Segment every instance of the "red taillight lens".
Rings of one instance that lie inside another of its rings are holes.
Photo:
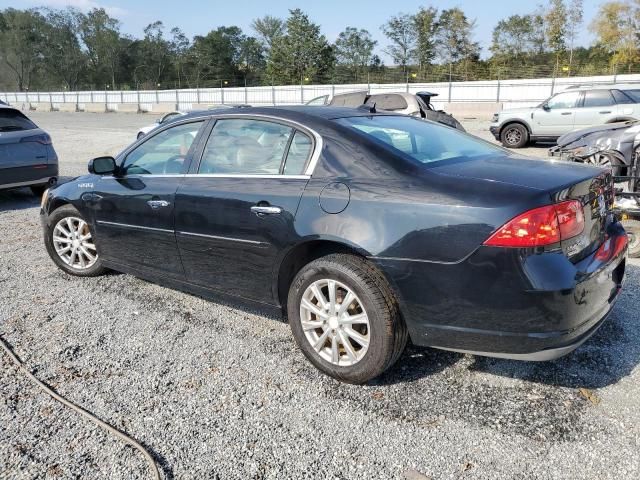
[[[584,215],[583,208],[580,202],[575,200],[570,200],[558,204],[545,206],[530,210],[516,217],[494,232],[484,244],[488,246],[511,247],[535,247],[553,244],[573,237],[582,233],[584,226]]]
[[[33,135],[21,138],[19,142],[35,142],[40,143],[46,145],[51,145],[52,143],[51,138],[49,135],[45,134],[40,134],[36,135]]]

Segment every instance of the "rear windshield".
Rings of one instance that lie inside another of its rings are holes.
[[[15,131],[28,130],[37,129],[36,125],[16,110],[0,108],[0,132]]]
[[[339,123],[363,133],[377,141],[381,142],[423,164],[458,159],[471,158],[494,154],[506,154],[505,150],[452,128],[415,118],[402,116],[373,116],[369,117],[354,117],[339,119]]]

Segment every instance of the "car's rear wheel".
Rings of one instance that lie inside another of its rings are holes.
[[[631,220],[627,219],[622,221],[622,224],[627,233],[628,237],[628,247],[629,257],[636,258],[640,257],[640,221],[636,220]]]
[[[69,204],[56,209],[50,216],[45,231],[45,245],[51,258],[58,267],[70,274],[80,276],[96,276],[102,274],[106,270],[103,266],[96,246],[93,234],[89,226],[76,209]]]
[[[521,148],[527,145],[529,139],[529,135],[527,129],[524,125],[517,123],[513,123],[505,126],[502,130],[500,136],[502,144],[506,147],[511,148]]]
[[[404,349],[408,336],[394,296],[382,274],[364,259],[349,254],[332,254],[314,261],[302,268],[293,281],[289,291],[287,307],[289,321],[295,340],[306,357],[321,371],[337,379],[352,383],[363,383],[378,376],[395,363]]]

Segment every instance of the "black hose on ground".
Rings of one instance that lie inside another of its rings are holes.
[[[14,353],[6,340],[0,334],[0,346],[13,362],[30,380],[51,397],[87,419],[120,439],[140,452],[144,456],[150,467],[151,476],[156,480],[160,480],[160,474],[156,462],[148,451],[139,443],[134,439],[105,422],[83,408],[71,402],[58,394],[47,385],[41,381],[26,368],[23,363]]]

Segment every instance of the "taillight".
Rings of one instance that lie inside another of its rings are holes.
[[[483,244],[488,246],[509,247],[535,247],[553,244],[579,235],[584,230],[584,211],[581,203],[575,199],[556,204],[532,209],[514,218],[494,232]]]
[[[21,144],[22,143],[27,142],[35,142],[40,143],[44,145],[51,145],[52,143],[51,138],[49,135],[45,134],[36,134],[38,135],[33,135],[24,137],[20,139]]]

